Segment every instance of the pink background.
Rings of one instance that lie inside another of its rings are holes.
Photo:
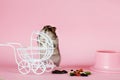
[[[120,1],[118,0],[0,0],[0,43],[13,42],[19,42],[26,46],[29,46],[30,36],[32,31],[35,30],[40,30],[44,25],[49,24],[57,27],[57,32],[59,39],[60,49],[62,57],[62,59],[61,66],[70,65],[92,65],[94,60],[94,55],[96,52],[96,50],[102,50],[100,49],[111,50],[115,50],[119,51],[120,49]],[[13,50],[9,48],[5,47],[4,48],[0,48],[0,66],[12,66],[16,65],[14,57]]]

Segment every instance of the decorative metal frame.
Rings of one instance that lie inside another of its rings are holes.
[[[28,47],[24,47],[19,43],[12,43],[0,44],[0,46],[5,47],[3,46],[8,46],[12,48],[13,48],[15,57],[15,60],[18,66],[18,69],[21,74],[27,74],[31,71],[33,71],[33,73],[38,74],[36,75],[43,74],[45,72],[50,72],[55,66],[53,62],[50,58],[52,55],[54,51],[54,49],[53,42],[49,36],[42,32],[37,31],[33,31],[31,35],[30,42],[30,46]],[[39,45],[40,44],[42,45]]]

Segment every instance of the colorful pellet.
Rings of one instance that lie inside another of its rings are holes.
[[[88,77],[86,76],[91,75],[91,72],[89,71],[83,71],[83,69],[78,69],[80,70],[74,70],[76,71],[72,70],[71,69],[70,76],[79,76]]]

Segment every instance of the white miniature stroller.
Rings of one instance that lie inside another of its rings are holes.
[[[32,71],[36,74],[38,75],[44,73],[45,71],[48,72],[52,70],[55,66],[52,60],[50,60],[50,58],[52,55],[54,51],[53,43],[50,37],[47,35],[43,33],[38,31],[34,31],[31,36],[30,46],[28,47],[24,47],[19,43],[14,43],[0,44],[0,46],[8,46],[13,48],[14,50],[15,56],[15,60],[18,66],[18,68],[19,72],[23,74],[27,74],[31,71]],[[37,38],[38,36],[42,39],[41,40]],[[40,44],[43,46],[38,46],[38,44]],[[42,41],[43,40],[45,41]]]

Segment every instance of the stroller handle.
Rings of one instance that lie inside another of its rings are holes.
[[[9,47],[13,48],[15,57],[15,61],[18,65],[17,57],[16,53],[17,55],[17,50],[16,52],[17,48],[16,46],[21,47],[19,48],[23,47],[20,43],[16,43],[11,42],[7,43],[3,44],[4,43],[0,44],[1,47]]]

